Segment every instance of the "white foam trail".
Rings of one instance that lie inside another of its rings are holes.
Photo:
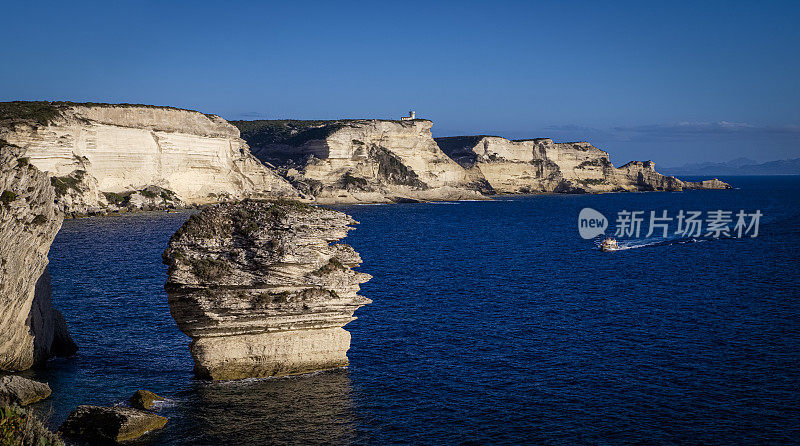
[[[174,407],[177,406],[177,401],[173,399],[166,398],[162,400],[155,400],[153,403],[153,408],[156,410],[160,410],[166,408]]]
[[[675,239],[657,239],[653,241],[646,241],[646,240],[638,242],[634,240],[626,241],[618,241],[619,251],[649,247],[666,246],[678,244],[697,243],[709,241],[706,239],[698,239],[694,238],[684,239],[677,238]],[[599,250],[602,242],[595,241],[595,247]]]

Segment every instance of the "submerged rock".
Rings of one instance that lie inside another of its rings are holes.
[[[145,390],[139,390],[134,393],[129,402],[135,408],[146,410],[150,410],[154,405],[156,401],[163,401],[164,398],[152,392]]]
[[[25,406],[46,398],[51,395],[51,389],[47,383],[43,383],[18,376],[5,376],[0,379],[0,406],[7,406],[14,405]]]
[[[51,300],[50,277],[47,269],[49,248],[64,219],[54,203],[54,190],[47,175],[31,164],[23,149],[0,140],[0,240],[2,244],[0,251],[0,370],[18,371],[27,369],[55,355],[68,355],[74,353],[77,348],[67,332],[65,321],[61,313],[52,307]]]
[[[347,244],[332,244],[343,238],[356,222],[344,213],[310,206],[292,201],[247,201],[241,203],[216,205],[190,218],[173,236],[162,258],[169,267],[166,286],[171,312],[180,329],[192,338],[190,348],[197,376],[219,380],[296,374],[345,366],[349,363],[346,354],[350,344],[350,334],[341,327],[354,320],[354,310],[372,301],[357,294],[360,285],[372,277],[350,269],[361,264],[360,256]]]
[[[162,428],[168,422],[167,418],[142,410],[120,406],[105,407],[82,405],[72,412],[58,430],[59,434],[65,437],[95,442],[123,442],[136,439],[150,431]]]

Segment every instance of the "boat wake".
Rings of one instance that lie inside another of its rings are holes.
[[[617,240],[618,248],[614,251],[620,251],[632,249],[666,246],[688,244],[705,242],[711,240],[706,238],[696,238],[693,237],[689,238],[664,239],[638,240]],[[603,238],[594,239],[595,249],[600,250]]]

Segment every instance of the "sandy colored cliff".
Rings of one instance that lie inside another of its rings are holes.
[[[62,186],[57,192],[60,206],[66,211],[89,213],[110,206],[164,205],[208,203],[251,196],[296,196],[294,189],[250,154],[247,144],[240,138],[238,129],[220,117],[177,108],[119,104],[86,104],[35,102],[0,103],[0,138],[24,148],[32,164],[52,177]]]
[[[51,300],[50,277],[47,267],[49,249],[63,221],[63,217],[54,203],[54,192],[46,175],[31,164],[23,149],[0,141],[0,242],[2,246],[0,250],[0,370],[18,371],[27,369],[55,355],[70,355],[77,349],[67,331],[67,326],[61,313],[52,307]]]
[[[495,136],[465,136],[457,137],[435,138],[444,152],[477,177],[485,179],[496,192],[508,194],[550,192],[577,193],[592,193],[634,191],[679,191],[684,189],[727,188],[731,186],[718,180],[695,183],[682,181],[673,177],[662,175],[655,171],[655,164],[651,161],[642,162],[634,161],[617,168],[610,162],[609,154],[587,142],[557,143],[547,138],[514,141]]]
[[[315,196],[318,203],[376,202],[476,199],[484,198],[481,192],[490,192],[485,182],[476,178],[444,154],[435,143],[431,134],[432,121],[417,119],[405,121],[367,120],[313,121],[234,121],[258,158],[275,166],[299,191]]]
[[[171,312],[179,328],[192,338],[190,349],[198,376],[218,380],[297,374],[345,366],[349,363],[346,354],[350,344],[350,334],[341,327],[354,320],[353,311],[371,301],[357,294],[360,285],[372,276],[351,270],[361,263],[361,257],[349,245],[338,243],[356,222],[341,212],[310,206],[293,201],[261,201],[247,200],[237,204],[219,204],[191,217],[172,237],[162,259],[169,267],[166,288]]]

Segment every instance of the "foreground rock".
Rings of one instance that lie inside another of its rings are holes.
[[[192,338],[190,348],[197,376],[219,380],[296,374],[345,366],[349,363],[346,354],[350,344],[350,334],[341,327],[354,320],[354,310],[372,301],[357,294],[360,285],[372,277],[350,269],[361,264],[360,256],[349,245],[332,243],[342,239],[356,222],[346,214],[289,201],[268,202],[249,200],[241,203],[217,205],[191,217],[172,237],[163,257],[169,268],[166,286],[171,312],[180,329]]]
[[[493,136],[465,136],[461,137],[436,138],[437,142],[444,152],[477,177],[485,179],[496,192],[508,194],[545,192],[590,193],[633,191],[679,191],[685,189],[714,189],[731,188],[727,184],[715,179],[696,183],[682,181],[672,177],[662,175],[655,171],[655,165],[652,161],[641,162],[633,161],[616,169],[610,161],[608,153],[586,142],[556,143],[548,138],[515,141]]]
[[[168,422],[167,418],[142,410],[119,406],[105,407],[82,405],[72,412],[58,430],[58,434],[70,438],[94,442],[123,442],[136,439],[148,432],[162,428]]]
[[[71,355],[77,348],[67,332],[66,324],[61,313],[52,307],[51,300],[50,278],[47,267],[50,246],[64,219],[54,204],[54,193],[47,176],[31,164],[23,149],[0,140],[0,240],[2,244],[0,251],[0,369],[12,371],[24,370],[55,355]]]
[[[432,121],[417,119],[405,121],[367,120],[311,121],[234,121],[258,158],[275,166],[300,192],[315,196],[318,203],[341,203],[481,199],[490,189],[484,181],[475,178],[441,151],[431,135]]]
[[[26,149],[30,162],[53,177],[59,205],[67,214],[91,214],[122,209],[170,208],[182,204],[201,204],[252,196],[297,196],[297,192],[284,180],[254,158],[236,128],[220,117],[177,108],[121,104],[81,104],[61,102],[0,102],[0,138]],[[152,192],[151,187],[158,187],[164,194]],[[129,199],[134,193],[141,196]]]
[[[5,376],[0,379],[0,406],[8,406],[12,405],[25,406],[46,398],[50,396],[51,390],[48,384],[17,376]]]
[[[149,410],[154,407],[156,401],[163,401],[164,398],[152,392],[145,390],[137,390],[134,394],[129,401],[132,407],[145,410]]]

